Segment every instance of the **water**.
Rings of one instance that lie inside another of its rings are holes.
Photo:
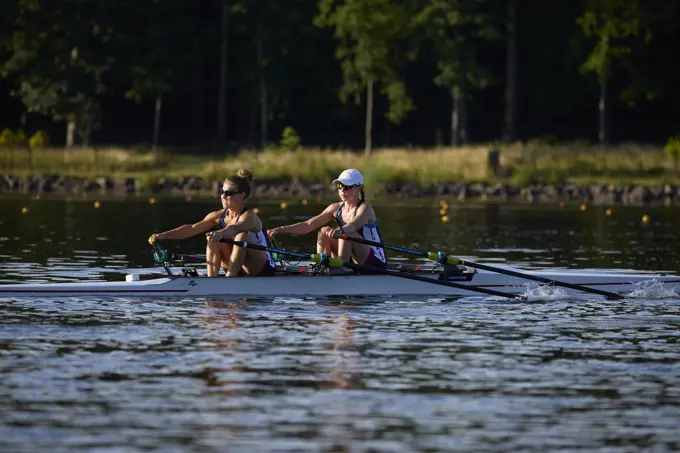
[[[680,307],[680,301],[672,298],[613,301],[586,295],[578,298],[526,303],[509,302],[483,296],[457,299],[349,298],[295,300],[175,299],[120,299],[0,300],[0,452],[119,451],[375,452],[448,451],[495,452],[582,451],[595,452],[680,451]],[[676,236],[680,215],[671,208],[617,208],[608,216],[603,208],[514,205],[451,205],[443,223],[436,200],[421,204],[376,204],[386,242],[447,252],[484,262],[503,262],[525,268],[604,268],[676,271],[680,249]],[[3,283],[25,281],[117,280],[126,269],[152,267],[151,252],[145,240],[151,233],[201,219],[214,205],[199,201],[161,200],[151,206],[145,199],[105,200],[95,209],[93,198],[72,200],[0,199],[0,279]],[[292,206],[283,211],[277,204],[259,204],[263,218],[270,227],[320,211],[321,205]],[[202,238],[169,244],[176,253],[202,253]],[[281,239],[281,246],[310,252],[314,237]],[[392,259],[409,259],[392,253]]]

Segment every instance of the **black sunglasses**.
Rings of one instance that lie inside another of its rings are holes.
[[[225,190],[221,187],[218,188],[218,193],[220,197],[225,196],[231,196],[243,193],[243,191],[237,191]]]
[[[354,185],[348,186],[344,184],[340,183],[337,183],[337,189],[340,190],[344,191],[348,191],[354,188],[360,186],[358,185]]]

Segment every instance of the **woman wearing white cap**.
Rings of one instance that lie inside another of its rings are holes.
[[[269,237],[272,238],[276,235],[305,235],[315,230],[319,229],[317,237],[317,253],[323,253],[347,262],[351,259],[357,263],[375,267],[386,268],[387,260],[383,249],[341,239],[342,235],[367,239],[372,241],[381,242],[375,213],[371,205],[366,202],[363,187],[363,176],[357,169],[346,169],[333,182],[337,188],[340,201],[331,204],[318,215],[306,221],[278,227],[268,230]],[[326,225],[333,221],[337,222],[337,228]]]

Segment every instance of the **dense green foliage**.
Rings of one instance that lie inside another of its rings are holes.
[[[161,0],[7,0],[0,16],[0,128],[23,129],[30,135],[44,128],[52,143],[64,143],[69,123],[76,143],[140,144],[152,142],[157,127],[161,145],[199,145],[198,149],[209,149],[223,135],[232,148],[278,142],[284,129],[291,126],[305,145],[362,148],[372,136],[373,146],[433,145],[502,139],[507,112],[514,112],[518,139],[550,135],[562,140],[595,140],[603,123],[598,118],[598,103],[606,80],[608,111],[603,116],[611,141],[647,141],[661,143],[680,133],[680,70],[676,64],[680,50],[680,7],[667,0],[573,0],[562,2],[531,0]],[[510,29],[515,31],[516,57],[512,76],[508,74]],[[516,80],[512,96],[507,95],[507,81]],[[511,23],[508,5],[514,3],[516,21]]]

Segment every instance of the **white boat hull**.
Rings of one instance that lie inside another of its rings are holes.
[[[287,275],[257,278],[219,278],[172,276],[136,281],[69,283],[51,283],[0,285],[0,297],[81,297],[85,296],[118,297],[144,297],[161,298],[174,297],[307,296],[356,296],[411,295],[460,296],[481,295],[478,292],[387,275],[350,275],[325,276],[301,275]],[[633,292],[646,282],[655,282],[658,290],[673,291],[680,286],[680,275],[634,274],[557,271],[530,271],[531,274],[555,280],[623,294]],[[514,294],[526,293],[527,285],[536,286],[535,282],[491,272],[480,271],[472,274],[470,281],[451,280],[458,284],[489,289]],[[418,275],[436,280],[442,278],[439,274],[426,273]],[[577,290],[560,287],[567,294],[584,294]]]

